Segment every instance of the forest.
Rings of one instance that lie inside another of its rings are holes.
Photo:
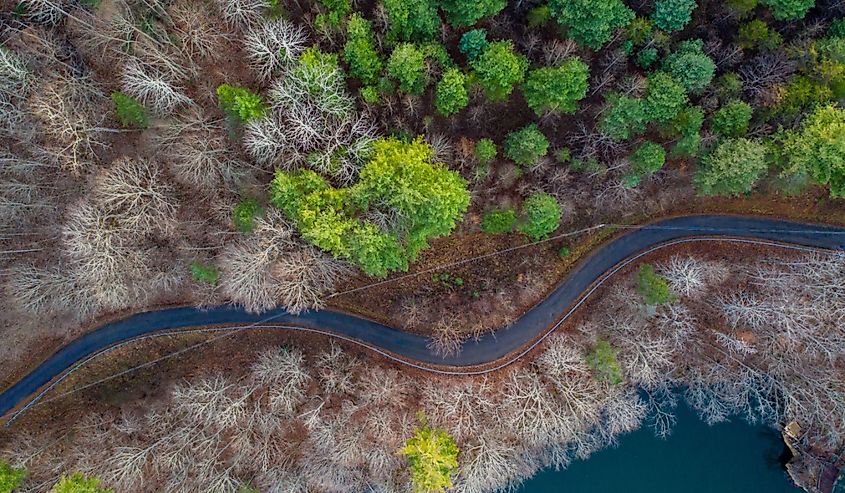
[[[454,356],[465,342],[507,325],[545,297],[578,261],[618,230],[602,226],[639,224],[666,216],[707,212],[758,214],[816,222],[845,224],[845,2],[838,0],[88,0],[3,0],[0,10],[0,283],[1,389],[10,385],[56,349],[107,320],[171,305],[209,307],[229,303],[255,314],[281,307],[294,314],[332,307],[427,337],[432,352]],[[836,255],[754,250],[724,243],[707,252],[668,252],[619,275],[579,316],[519,363],[482,377],[434,378],[325,338],[293,338],[282,346],[241,348],[252,360],[231,372],[203,371],[166,381],[149,401],[69,407],[53,427],[31,422],[0,433],[0,491],[488,492],[507,488],[545,467],[564,467],[647,422],[660,437],[671,432],[677,391],[710,424],[738,415],[769,425],[801,424],[803,446],[818,460],[845,447],[844,331],[845,265]]]

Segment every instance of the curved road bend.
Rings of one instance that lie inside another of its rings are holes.
[[[845,239],[845,227],[839,227],[763,218],[722,215],[699,215],[671,218],[633,229],[600,247],[584,260],[543,300],[509,326],[484,335],[477,341],[467,341],[458,355],[442,358],[428,351],[426,338],[348,314],[325,310],[305,313],[295,316],[278,309],[260,314],[252,314],[234,306],[226,305],[203,309],[180,307],[140,313],[121,320],[109,323],[79,337],[60,349],[30,373],[0,395],[0,416],[6,413],[77,362],[112,345],[158,331],[208,325],[225,324],[239,325],[268,322],[298,326],[336,333],[388,351],[408,360],[440,366],[469,367],[497,360],[530,342],[553,326],[593,283],[620,263],[652,247],[675,240],[694,237],[738,237],[826,249],[841,249]]]

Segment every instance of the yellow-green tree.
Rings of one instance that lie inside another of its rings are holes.
[[[430,493],[441,492],[453,486],[452,477],[458,467],[458,460],[459,450],[454,439],[446,430],[430,427],[425,415],[420,413],[421,426],[416,429],[414,434],[400,450],[400,454],[406,456],[408,460],[413,487],[415,493]]]
[[[114,493],[114,489],[100,487],[100,481],[98,478],[86,476],[81,473],[77,472],[69,476],[63,476],[59,482],[50,490],[50,493]]]

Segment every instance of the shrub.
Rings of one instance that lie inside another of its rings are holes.
[[[494,142],[488,138],[481,138],[475,145],[474,152],[475,156],[479,163],[484,164],[488,163],[494,159],[497,155],[497,148]]]
[[[815,5],[815,0],[761,0],[761,2],[768,7],[773,17],[778,20],[802,19],[806,15],[807,11]]]
[[[747,102],[736,100],[728,103],[714,113],[713,117],[712,126],[713,131],[723,137],[738,137],[743,136],[747,132],[753,111],[752,107]]]
[[[224,112],[231,117],[235,118],[242,122],[246,122],[255,119],[261,118],[266,111],[266,107],[263,102],[261,96],[245,88],[228,84],[223,84],[217,87],[217,94],[219,103]]]
[[[467,106],[469,99],[466,84],[465,75],[457,68],[450,68],[444,72],[442,77],[436,87],[435,96],[435,106],[440,114],[446,116],[457,112]]]
[[[441,7],[444,11],[449,22],[455,27],[464,27],[473,25],[480,19],[497,14],[506,6],[506,0],[476,0],[472,1],[460,0],[441,0]]]
[[[565,246],[561,246],[558,251],[558,256],[561,258],[565,258],[571,255],[571,250],[569,247]]]
[[[671,133],[678,137],[672,150],[673,156],[694,156],[698,154],[701,140],[700,132],[704,119],[704,111],[699,107],[688,107],[679,113],[676,117],[670,124]]]
[[[63,476],[60,480],[50,491],[50,493],[114,493],[113,489],[100,487],[100,481],[98,478],[85,476],[81,473],[77,472],[69,476]]]
[[[643,263],[640,267],[637,277],[638,291],[643,297],[645,303],[649,305],[657,305],[669,302],[672,298],[667,281],[656,273],[652,265]]]
[[[531,195],[527,198],[523,204],[522,216],[519,230],[530,237],[533,241],[537,241],[547,238],[549,234],[556,230],[559,226],[562,215],[560,205],[557,201],[554,196],[546,193],[539,192]]]
[[[263,214],[263,210],[256,199],[252,198],[247,198],[238,203],[233,210],[233,219],[236,229],[244,233],[249,233],[253,231],[255,218]]]
[[[545,156],[548,151],[549,142],[539,129],[536,124],[530,124],[521,129],[508,134],[504,144],[505,156],[518,164],[523,166],[535,164],[539,158]]]
[[[610,40],[614,31],[628,24],[634,17],[634,13],[620,0],[549,0],[549,6],[552,16],[563,26],[567,28],[568,35],[576,41],[591,48],[597,49]]]
[[[817,107],[802,123],[800,129],[788,132],[784,144],[783,153],[788,162],[790,171],[796,174],[804,173],[809,175],[818,183],[829,186],[831,197],[845,197],[845,109],[832,105]]]
[[[645,130],[647,121],[646,112],[646,106],[643,100],[626,96],[611,94],[607,101],[608,107],[605,111],[599,125],[602,132],[615,139],[620,140],[628,140],[633,136],[641,133]]]
[[[412,485],[414,493],[433,493],[442,492],[453,486],[452,477],[458,468],[458,456],[460,452],[453,437],[446,430],[430,427],[424,414],[420,412],[419,417],[421,424],[400,450],[400,454],[405,456],[408,460]]]
[[[473,29],[463,34],[459,43],[459,50],[470,60],[477,58],[489,45],[487,38],[486,30],[482,29]]]
[[[426,70],[424,53],[414,45],[409,43],[404,43],[397,46],[393,51],[387,63],[387,70],[389,75],[399,82],[399,89],[408,94],[418,94],[422,93],[426,85]]]
[[[481,228],[485,233],[496,234],[512,232],[517,220],[517,215],[515,210],[510,208],[491,211],[486,212],[483,216],[481,224]]]
[[[647,18],[638,16],[634,18],[626,28],[626,35],[631,42],[636,45],[642,45],[647,43],[651,39],[653,32],[653,26],[651,21]]]
[[[708,155],[702,161],[702,166],[695,178],[695,184],[701,192],[707,195],[733,195],[750,192],[755,184],[766,172],[768,168],[768,162],[766,156],[766,147],[762,144],[745,138],[725,139]]]
[[[640,145],[630,157],[633,171],[639,175],[650,174],[655,172],[662,168],[665,163],[666,155],[664,148],[660,145],[650,141],[646,141]]]
[[[16,489],[23,481],[26,478],[27,474],[26,470],[21,468],[15,468],[3,461],[0,461],[0,493],[10,493]]]
[[[141,103],[136,99],[119,91],[115,91],[110,95],[115,106],[115,115],[121,126],[126,127],[147,128],[148,124],[148,119],[146,111]]]
[[[710,84],[715,74],[716,67],[714,61],[703,52],[703,42],[699,39],[680,42],[675,52],[669,55],[664,62],[663,67],[675,80],[681,83],[686,91],[692,93],[699,93]]]
[[[219,272],[217,268],[211,265],[203,264],[195,261],[191,263],[190,268],[192,276],[196,281],[212,285],[216,284],[219,279]]]
[[[598,380],[617,385],[623,383],[623,376],[621,367],[618,362],[616,354],[617,350],[611,346],[607,340],[599,338],[592,350],[586,356],[586,361],[596,374]]]
[[[783,40],[780,34],[775,30],[770,27],[763,20],[755,19],[739,27],[738,36],[738,44],[745,49],[759,48],[764,49],[774,49],[780,46]]]
[[[338,257],[350,260],[370,275],[383,276],[394,270],[405,270],[431,238],[448,234],[469,205],[469,196],[465,181],[456,173],[433,161],[433,150],[420,139],[405,143],[393,137],[374,141],[369,160],[359,172],[359,182],[348,188],[333,188],[318,173],[308,170],[288,172],[278,169],[271,185],[271,202],[294,221],[303,238]],[[393,223],[385,226],[361,218],[376,210],[394,217]]]
[[[697,5],[695,0],[656,0],[654,8],[651,17],[655,26],[667,32],[677,31],[682,29],[690,22],[692,13]]]
[[[727,4],[730,9],[737,13],[741,17],[745,17],[750,13],[758,6],[759,0],[727,0]]]
[[[523,91],[527,104],[539,115],[546,111],[559,111],[563,113],[572,113],[576,111],[577,107],[576,103],[586,96],[589,76],[589,67],[577,57],[567,60],[556,68],[547,67],[535,69],[529,72],[523,87]]]
[[[370,22],[356,12],[349,19],[347,26],[347,39],[344,48],[344,59],[349,67],[349,74],[353,77],[360,79],[366,85],[376,84],[382,68],[382,61],[375,46],[375,40]]]
[[[551,18],[551,13],[547,4],[543,4],[532,8],[527,12],[526,20],[529,28],[536,29],[545,26]]]
[[[687,97],[683,86],[671,76],[665,73],[659,72],[648,77],[648,85],[646,95],[644,101],[643,111],[647,121],[654,121],[660,123],[666,123],[674,119],[687,103]]]
[[[388,42],[407,41],[428,41],[433,39],[440,26],[440,18],[437,11],[437,4],[435,0],[382,0],[387,14],[389,27],[388,34]]]
[[[572,156],[571,150],[567,147],[563,147],[555,151],[554,155],[555,161],[561,164],[565,164],[571,160]]]
[[[496,101],[504,100],[511,94],[514,84],[522,83],[528,64],[527,58],[514,52],[512,41],[497,41],[489,44],[480,55],[470,62],[481,85],[490,99]]]

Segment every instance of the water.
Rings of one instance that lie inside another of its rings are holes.
[[[585,461],[575,461],[565,471],[545,471],[526,482],[518,491],[524,493],[799,493],[803,491],[792,484],[779,462],[784,447],[779,433],[768,428],[751,426],[740,420],[707,427],[694,413],[683,405],[679,405],[677,412],[678,421],[671,436],[665,440],[656,439],[648,426],[620,438],[618,447],[599,451]]]

